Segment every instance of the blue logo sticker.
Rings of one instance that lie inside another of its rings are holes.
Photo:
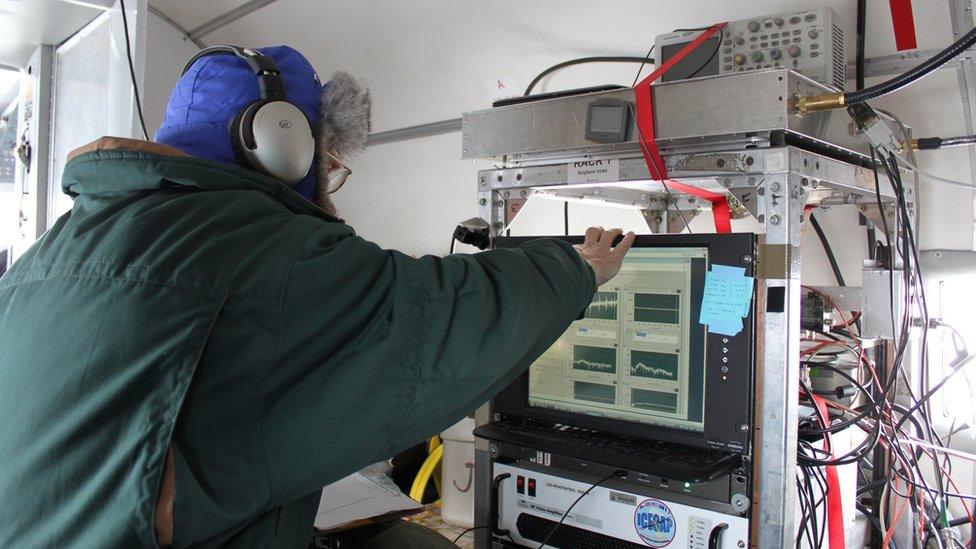
[[[640,538],[650,547],[661,548],[668,546],[673,540],[675,536],[675,523],[674,516],[666,504],[656,499],[646,499],[637,506],[634,517],[635,528]]]

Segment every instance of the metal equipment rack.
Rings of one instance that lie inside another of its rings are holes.
[[[726,194],[735,218],[753,217],[761,227],[756,269],[756,417],[752,462],[757,482],[753,492],[753,525],[753,545],[765,549],[791,546],[795,535],[794,514],[799,382],[801,229],[806,211],[818,207],[826,211],[841,205],[855,207],[882,229],[881,217],[895,218],[890,183],[881,176],[881,212],[878,208],[873,170],[845,111],[797,115],[793,105],[796,96],[825,87],[789,70],[771,70],[654,85],[657,142],[671,178],[712,192]],[[685,221],[710,210],[710,202],[665,187],[661,182],[650,180],[631,119],[630,140],[611,144],[587,142],[583,126],[588,103],[600,99],[633,100],[633,90],[625,89],[513,105],[464,115],[462,124],[464,157],[501,159],[502,167],[479,171],[476,184],[479,216],[488,222],[492,238],[505,232],[529,198],[540,195],[569,200],[596,201],[638,209],[654,234],[683,231]],[[617,160],[620,172],[615,181],[585,184],[568,184],[568,163],[596,158]],[[490,485],[491,446],[479,439],[476,448],[476,484],[481,487]],[[489,497],[482,489],[476,497],[475,524],[488,524]],[[782,304],[767,309],[766,296],[772,292],[786,294]],[[489,547],[490,534],[481,529],[475,546]],[[486,406],[479,413],[479,425],[492,417]],[[915,190],[905,190],[913,203]]]

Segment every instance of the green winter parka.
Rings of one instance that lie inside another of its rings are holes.
[[[320,488],[374,461],[385,459],[456,422],[513,380],[567,328],[591,300],[595,287],[593,270],[563,241],[540,239],[516,249],[417,259],[372,244],[280,183],[241,168],[183,156],[176,150],[150,143],[104,138],[82,149],[66,166],[61,184],[75,204],[0,280],[0,547],[155,547],[153,518],[168,447],[175,457],[174,546],[302,547],[308,542]]]

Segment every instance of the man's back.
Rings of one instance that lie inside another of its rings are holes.
[[[282,506],[301,500],[298,523],[315,510],[307,494],[363,465],[388,456],[459,418],[521,372],[568,324],[593,295],[593,273],[568,246],[545,240],[527,248],[448,260],[414,259],[377,248],[276,182],[242,169],[203,161],[134,150],[147,146],[104,142],[95,148],[126,148],[90,152],[69,162],[63,186],[77,196],[74,208],[0,280],[0,415],[6,422],[0,433],[0,546],[153,546],[153,513],[167,447],[172,446],[176,460],[175,545],[246,543],[245,536],[296,537],[282,528]]]

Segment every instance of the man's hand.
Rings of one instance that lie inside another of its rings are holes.
[[[625,255],[635,240],[634,232],[628,232],[624,238],[616,247],[612,248],[613,241],[622,234],[622,229],[605,230],[601,227],[590,227],[586,232],[583,244],[574,246],[583,258],[594,270],[596,277],[596,283],[598,287],[606,283],[618,273]]]

